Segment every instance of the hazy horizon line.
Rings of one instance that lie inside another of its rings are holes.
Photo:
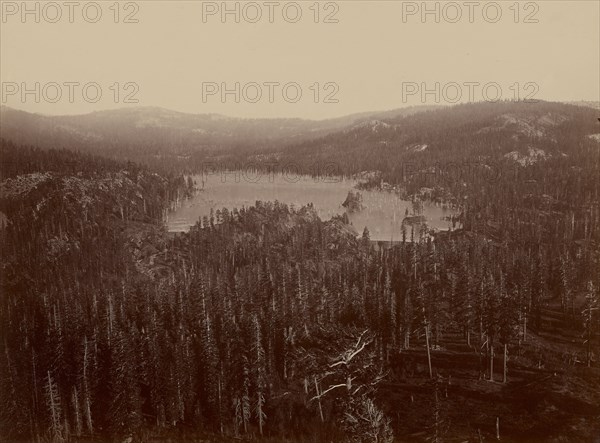
[[[140,105],[124,106],[99,109],[87,112],[51,114],[49,113],[32,111],[4,104],[0,104],[0,109],[4,108],[36,115],[47,117],[61,117],[91,115],[97,113],[131,110],[152,109],[161,110],[191,116],[218,116],[231,119],[244,120],[296,120],[320,122],[346,118],[356,115],[386,113],[405,109],[434,107],[441,108],[451,108],[457,106],[470,104],[493,103],[492,101],[480,100],[476,101],[469,101],[451,104],[443,103],[428,103],[405,105],[387,109],[369,110],[353,112],[342,114],[332,117],[318,119],[314,119],[294,116],[280,116],[274,117],[260,116],[256,117],[248,116],[243,116],[213,112],[193,112],[183,111],[159,105]],[[532,102],[559,103],[567,104],[580,103],[592,103],[600,106],[600,98],[596,100],[592,99],[551,100],[545,99],[537,99]],[[499,100],[495,103],[517,102],[528,102],[526,100],[505,99],[507,100]]]

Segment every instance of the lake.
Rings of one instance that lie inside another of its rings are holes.
[[[278,201],[297,208],[312,202],[321,220],[328,220],[335,215],[341,215],[347,210],[342,205],[350,190],[355,190],[356,180],[337,177],[314,177],[302,175],[269,174],[248,176],[236,171],[204,175],[204,184],[201,176],[192,176],[200,190],[193,198],[184,201],[174,210],[169,213],[166,222],[169,232],[185,232],[202,217],[210,215],[210,211],[225,208],[230,209],[253,206],[256,201]],[[366,226],[372,240],[398,241],[402,239],[402,225],[407,209],[410,215],[418,214],[423,216],[429,229],[446,230],[453,226],[448,217],[458,214],[456,210],[447,207],[426,202],[415,213],[412,202],[401,199],[392,192],[372,190],[366,191],[361,190],[363,210],[348,214],[350,221],[360,235]],[[407,225],[407,240],[410,240],[411,227]],[[418,236],[420,226],[415,226],[415,236]]]

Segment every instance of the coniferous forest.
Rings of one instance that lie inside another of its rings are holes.
[[[363,184],[364,189],[390,189],[416,202],[431,199],[458,208],[460,226],[447,232],[407,234],[392,244],[370,240],[369,230],[351,226],[347,213],[322,221],[313,206],[294,207],[275,201],[257,201],[253,206],[215,211],[184,233],[168,233],[164,225],[165,214],[181,201],[200,191],[190,177],[211,154],[204,151],[191,154],[184,169],[176,156],[163,151],[159,166],[144,156],[98,155],[87,149],[43,149],[3,139],[0,146],[0,244],[2,260],[0,288],[0,437],[1,441],[62,442],[262,441],[269,442],[521,441],[588,442],[600,436],[600,165],[596,111],[556,104],[487,103],[393,118],[380,131],[364,125],[294,145],[277,153],[310,174],[309,158],[335,163],[341,176],[376,170]],[[254,146],[242,154],[230,153],[230,161],[253,161],[253,168],[266,167]],[[552,154],[543,162],[527,162],[528,148]],[[456,178],[454,166],[471,160],[476,167]],[[479,171],[494,168],[494,180]],[[410,176],[401,165],[411,164]],[[270,146],[263,158],[274,154]]]

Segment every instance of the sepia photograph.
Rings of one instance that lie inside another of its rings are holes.
[[[0,443],[600,443],[600,0],[300,0],[216,1],[184,0],[0,1]]]

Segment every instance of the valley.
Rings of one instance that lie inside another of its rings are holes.
[[[84,142],[79,149],[64,149],[57,137],[52,148],[23,145],[31,116],[21,115],[23,127],[13,126],[23,139],[1,139],[0,192],[2,271],[0,306],[0,433],[5,441],[95,442],[228,441],[302,442],[329,441],[386,442],[464,441],[555,442],[593,441],[600,431],[600,334],[598,269],[600,265],[600,173],[597,110],[558,103],[515,103],[464,105],[363,122],[311,139],[258,147],[251,141],[241,150],[223,146],[213,151],[169,141],[171,129],[159,129],[161,142],[146,152],[118,136],[109,150],[93,154]],[[335,164],[336,174],[319,176],[312,173],[315,164]],[[289,167],[272,174],[273,160]],[[122,123],[128,132],[138,123]],[[145,122],[154,121],[142,108]]]

